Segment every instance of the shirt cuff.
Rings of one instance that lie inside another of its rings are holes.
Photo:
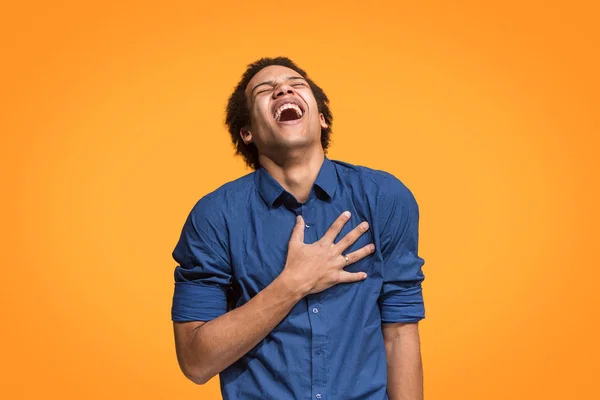
[[[172,316],[172,321],[177,322],[202,321],[209,321],[223,315],[226,311],[227,303],[226,288],[219,285],[209,285],[193,282],[176,282],[175,287],[171,312]]]
[[[425,312],[421,285],[418,286],[394,291],[394,293],[388,293],[380,299],[379,304],[382,323],[406,323],[417,322],[425,318]]]

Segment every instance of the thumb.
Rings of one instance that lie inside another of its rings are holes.
[[[296,223],[293,229],[291,237],[291,241],[297,241],[301,243],[304,243],[304,221],[301,215],[298,215],[296,219]]]

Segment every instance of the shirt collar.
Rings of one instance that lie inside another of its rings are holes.
[[[265,202],[269,207],[273,207],[274,203],[285,191],[285,190],[268,172],[264,167],[260,167],[256,172],[256,184],[259,193]],[[325,156],[323,163],[313,186],[317,186],[328,197],[332,199],[337,187],[337,175],[334,163]]]
[[[337,187],[337,174],[335,166],[333,162],[326,157],[325,156],[322,166],[315,182],[315,185],[319,187],[329,198],[333,198]]]

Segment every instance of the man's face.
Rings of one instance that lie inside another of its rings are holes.
[[[328,128],[323,115],[319,112],[315,98],[306,80],[297,72],[289,68],[277,65],[266,67],[261,70],[251,79],[246,88],[245,92],[250,112],[250,126],[242,129],[240,134],[245,143],[254,143],[261,154],[269,155],[273,151],[277,151],[310,146],[321,146],[321,128]]]

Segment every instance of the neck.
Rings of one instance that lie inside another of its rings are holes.
[[[279,184],[286,190],[295,196],[298,201],[303,203],[308,199],[311,190],[320,170],[324,160],[324,150],[319,145],[319,148],[309,152],[305,151],[294,154],[289,154],[284,158],[280,160],[274,160],[264,156],[260,156],[260,163]]]

